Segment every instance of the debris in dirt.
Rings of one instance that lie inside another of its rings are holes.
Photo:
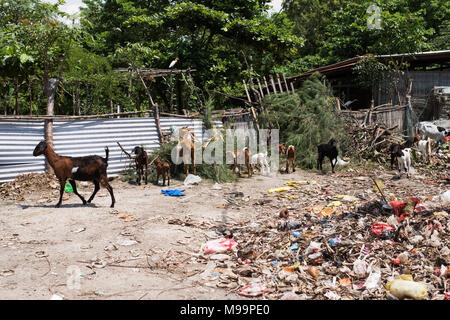
[[[218,239],[210,240],[202,246],[202,249],[204,253],[218,253],[225,252],[229,250],[233,250],[238,244],[237,242],[232,239],[226,238],[220,238]]]
[[[186,190],[176,189],[164,189],[160,191],[166,196],[185,196],[185,194],[181,193],[185,191]]]
[[[238,294],[247,297],[256,297],[262,295],[267,290],[266,286],[262,283],[260,282],[256,282],[251,284],[250,284],[243,287],[244,288],[239,289]]]
[[[135,240],[131,239],[120,239],[116,242],[118,245],[125,246],[129,246],[139,243]]]
[[[84,227],[78,227],[72,230],[70,231],[74,233],[79,233],[84,231],[87,229]]]
[[[38,192],[42,195],[50,194],[59,188],[59,183],[55,175],[46,173],[42,174],[35,173],[26,174],[17,176],[14,181],[7,182],[0,184],[0,199],[5,200],[25,201],[25,196],[34,192]]]
[[[59,295],[55,294],[53,294],[50,299],[51,300],[63,300],[63,297]]]
[[[117,217],[127,222],[137,221],[137,217],[131,213],[119,212],[117,215]]]
[[[187,186],[197,184],[201,182],[202,181],[201,177],[197,176],[198,175],[189,174],[185,179],[184,181],[184,185]]]
[[[286,208],[281,209],[281,211],[279,213],[279,217],[282,218],[287,218],[289,215],[288,210],[289,212],[289,209],[285,207]]]
[[[407,298],[411,298],[416,300],[420,300],[424,299],[427,294],[427,288],[426,284],[413,281],[412,275],[401,275],[396,279],[386,284],[386,290],[391,294],[396,297],[400,299]]]

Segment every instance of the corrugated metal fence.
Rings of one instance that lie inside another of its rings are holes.
[[[108,146],[110,150],[110,156],[108,168],[108,174],[115,175],[129,166],[129,159],[122,153],[115,141],[119,141],[126,151],[130,151],[134,146],[143,145],[147,151],[160,146],[155,122],[153,117],[146,118],[122,118],[64,121],[58,120],[54,121],[54,140],[55,152],[61,155],[76,156],[83,156],[95,154],[105,156],[104,147]],[[0,182],[11,181],[18,175],[34,172],[45,172],[45,160],[43,156],[35,157],[31,154],[40,140],[44,139],[44,121],[5,121],[1,120],[0,125]],[[168,131],[173,126],[177,128],[185,126],[193,129],[197,137],[203,136],[203,141],[208,138],[204,133],[204,127],[201,120],[172,117],[161,117],[160,122],[162,131]],[[213,122],[218,128],[222,128],[222,123],[218,121]]]

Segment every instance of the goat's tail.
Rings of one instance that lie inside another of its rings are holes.
[[[106,162],[108,162],[109,156],[109,149],[106,145],[105,149],[106,157]]]

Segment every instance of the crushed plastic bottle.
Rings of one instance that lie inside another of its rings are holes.
[[[388,292],[389,292],[396,297],[400,299],[407,298],[411,298],[416,300],[420,300],[424,299],[427,294],[427,287],[425,283],[414,282],[411,275],[401,275],[400,277],[386,284],[386,288]]]

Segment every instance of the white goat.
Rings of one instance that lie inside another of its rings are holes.
[[[428,140],[422,140],[418,142],[418,150],[422,157],[427,160],[428,164],[430,162],[431,152],[431,141],[433,141],[429,138],[426,139]]]
[[[267,170],[268,175],[270,172],[270,167],[267,160],[267,153],[259,153],[251,156],[250,161],[250,162],[253,166],[258,165],[259,165],[261,173],[264,175]]]
[[[436,140],[437,143],[443,142],[445,138],[445,137],[450,133],[445,130],[445,128],[440,127],[430,122],[421,122],[418,124],[418,128],[419,134],[420,134],[422,139],[425,139],[430,138]]]
[[[402,150],[399,150],[399,153],[397,157],[398,164],[399,176],[401,178],[403,170],[407,172],[407,177],[409,178],[410,177],[411,163],[411,150],[410,148],[406,148]]]

